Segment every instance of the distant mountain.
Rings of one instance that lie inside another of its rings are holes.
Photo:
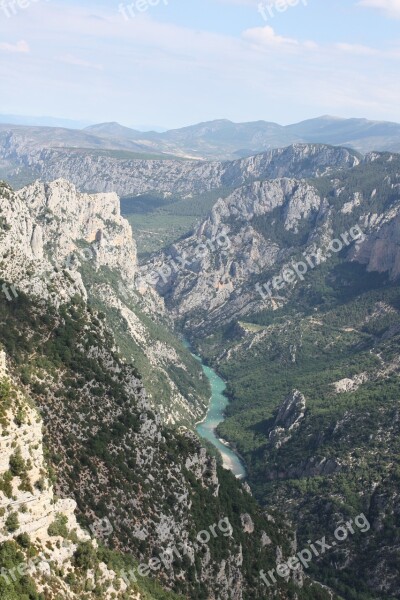
[[[104,123],[92,125],[85,128],[85,132],[98,136],[103,137],[121,138],[132,139],[137,139],[137,137],[142,135],[142,132],[123,126],[116,122],[108,122]]]
[[[156,152],[167,152],[171,154],[183,155],[207,159],[228,159],[247,156],[270,149],[287,146],[294,143],[320,143],[347,146],[364,153],[374,150],[379,151],[400,151],[400,124],[387,122],[371,121],[364,119],[344,119],[328,115],[291,125],[283,126],[272,122],[262,121],[243,123],[234,123],[225,119],[206,122],[161,133],[139,131],[122,126],[117,123],[106,123],[89,127],[84,130],[99,136],[133,140]]]
[[[39,151],[55,148],[91,149],[105,151],[123,151],[142,155],[144,159],[151,158],[176,158],[225,161],[248,157],[273,149],[286,147],[293,144],[315,143],[349,147],[363,154],[373,151],[400,151],[400,124],[387,122],[371,121],[364,119],[344,119],[329,116],[325,116],[284,127],[275,123],[263,121],[244,123],[236,123],[222,119],[163,132],[152,131],[144,132],[112,122],[91,125],[80,130],[62,127],[27,126],[16,124],[0,124],[0,155],[4,154],[5,144],[12,146],[17,144],[19,153],[23,147]],[[135,158],[127,156],[123,158]]]
[[[371,150],[377,150],[398,151],[400,147],[400,124],[390,122],[374,121],[370,121],[366,119],[342,119],[330,116],[326,116],[309,120],[296,124],[288,126],[285,129],[295,135],[301,137],[304,141],[317,143],[322,142],[337,145],[349,145],[353,148],[362,152],[367,152]]]
[[[44,116],[40,117],[20,115],[0,114],[0,123],[33,126],[39,126],[62,127],[72,129],[81,129],[88,126],[91,122],[83,120],[75,120]]]

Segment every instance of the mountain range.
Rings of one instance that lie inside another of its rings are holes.
[[[225,160],[243,157],[296,143],[322,143],[349,147],[361,153],[372,151],[400,151],[399,141],[400,125],[396,123],[376,121],[370,121],[366,119],[347,119],[328,116],[324,116],[291,125],[283,126],[271,122],[263,121],[244,123],[234,123],[225,119],[217,120],[163,132],[143,132],[115,123],[105,123],[89,126],[82,129],[67,129],[60,127],[31,127],[19,124],[4,123],[7,117],[1,118],[0,132],[3,142],[5,135],[12,135],[37,149],[64,147],[111,150],[123,150],[136,153],[174,156],[187,159],[204,160]]]
[[[298,139],[282,148],[258,148],[253,156],[238,156],[256,135],[279,138],[282,132],[275,124],[236,125],[223,121],[136,139],[136,132],[112,123],[78,130],[0,126],[0,170],[16,189],[3,182],[0,187],[0,408],[0,566],[9,569],[43,552],[48,565],[8,582],[0,575],[0,591],[8,600],[90,598],[126,600],[396,600],[400,589],[398,566],[400,531],[398,492],[400,477],[399,417],[400,347],[400,153],[367,149],[372,139],[396,146],[396,125],[324,118],[294,126]],[[243,458],[248,477],[244,483],[222,468],[219,453],[196,434],[196,424],[206,416],[211,387],[189,347],[224,378],[230,403],[216,434]],[[267,587],[260,577],[323,538],[331,551],[285,573]],[[125,574],[175,548],[186,550],[156,573],[128,581]],[[216,535],[199,549],[196,535],[228,518],[232,535]],[[354,533],[334,545],[330,541],[333,530],[351,523]],[[341,146],[337,140],[357,136],[366,143],[362,150]],[[94,537],[88,534],[99,521],[108,525]],[[153,155],[152,136],[166,144]],[[136,233],[142,223],[142,233],[159,240],[150,244]],[[202,148],[202,161],[183,157]],[[354,523],[362,517],[368,527],[356,531]],[[133,150],[145,142],[152,151]],[[183,229],[178,234],[171,224],[178,222]]]

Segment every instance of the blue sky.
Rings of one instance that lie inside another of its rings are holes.
[[[3,83],[0,99],[0,113],[47,115],[94,122],[117,121],[127,125],[146,123],[175,127],[220,118],[236,121],[267,120],[286,124],[325,114],[384,120],[400,121],[400,0],[277,0],[278,6],[271,0],[105,0],[81,2],[49,0],[0,0],[0,76]]]

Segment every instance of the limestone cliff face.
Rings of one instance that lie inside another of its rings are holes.
[[[364,162],[346,173],[325,177],[323,186],[303,179],[285,178],[253,182],[237,188],[227,197],[216,202],[209,215],[198,227],[194,234],[156,255],[145,265],[139,269],[139,276],[150,282],[152,273],[162,271],[165,265],[171,264],[171,258],[180,266],[157,280],[156,287],[165,300],[172,315],[189,330],[211,333],[218,326],[270,306],[275,309],[286,303],[292,291],[302,284],[305,277],[295,276],[292,281],[277,288],[260,289],[260,284],[266,284],[300,261],[310,258],[312,263],[304,264],[307,273],[333,257],[335,253],[328,248],[333,239],[343,248],[342,258],[366,265],[368,270],[388,274],[393,281],[400,276],[399,228],[400,224],[400,167],[396,155],[367,157]],[[358,182],[362,177],[367,183],[360,193]],[[280,153],[280,158],[288,160],[289,148]],[[208,248],[204,253],[195,253],[199,246]],[[254,175],[259,178],[260,170],[254,169]],[[214,240],[223,239],[225,243],[216,244]],[[371,162],[375,163],[372,171]]]
[[[74,513],[77,504],[72,500],[55,500],[52,486],[48,478],[48,469],[44,461],[42,430],[43,425],[40,413],[27,402],[23,395],[15,386],[7,371],[5,353],[0,350],[0,379],[4,386],[14,386],[14,390],[9,393],[14,396],[9,407],[5,408],[7,400],[5,389],[2,395],[2,420],[0,444],[0,477],[8,472],[14,456],[18,454],[27,466],[22,475],[12,477],[10,491],[10,497],[4,493],[4,489],[0,491],[0,500],[4,513],[0,518],[0,542],[13,537],[21,533],[29,533],[32,538],[44,543],[49,539],[48,528],[54,521],[58,512],[67,515],[70,529],[76,529],[79,538],[84,540],[89,538],[77,524]],[[5,525],[10,513],[19,513],[19,527],[12,534],[8,533]]]
[[[400,209],[398,206],[391,214],[387,214],[384,219],[376,219],[376,215],[369,216],[365,220],[366,226],[369,226],[372,231],[366,242],[358,247],[352,254],[351,258],[356,261],[367,266],[367,270],[371,272],[388,273],[391,280],[394,281],[400,277]]]
[[[115,194],[100,194],[94,195],[80,194],[73,185],[64,180],[58,180],[48,184],[34,183],[16,193],[6,190],[2,196],[0,211],[2,222],[0,245],[3,258],[2,267],[3,277],[16,284],[18,289],[46,297],[50,296],[55,300],[58,293],[63,300],[69,298],[76,293],[86,294],[77,267],[90,259],[96,269],[101,267],[118,268],[123,278],[133,278],[136,267],[136,248],[129,225],[120,215],[119,200]],[[56,272],[68,268],[72,284],[67,287]],[[51,280],[55,291],[51,294],[47,282]]]
[[[187,197],[200,194],[221,187],[237,187],[257,179],[284,177],[311,177],[324,175],[338,169],[347,169],[359,164],[360,159],[357,154],[347,149],[315,144],[296,144],[287,148],[268,151],[253,157],[227,162],[214,161],[204,162],[195,161],[165,160],[118,159],[107,155],[80,151],[38,147],[21,138],[20,134],[14,132],[9,135],[6,142],[0,143],[0,159],[10,165],[10,173],[17,174],[21,169],[29,172],[31,178],[38,178],[47,181],[62,177],[72,182],[82,190],[102,192],[116,192],[120,195],[137,194],[149,192],[164,194],[176,194]]]
[[[130,343],[147,357],[148,369],[154,368],[161,372],[166,394],[162,406],[154,393],[153,400],[166,423],[196,422],[205,414],[207,398],[189,392],[187,396],[172,373],[188,371],[185,361],[165,339],[155,340],[154,331],[149,329],[149,319],[162,327],[166,317],[162,300],[150,290],[138,296],[133,284],[137,267],[136,246],[129,223],[120,216],[119,200],[115,193],[80,194],[73,184],[61,179],[47,184],[36,182],[15,193],[6,187],[1,188],[0,221],[0,277],[19,292],[35,295],[41,301],[57,306],[77,295],[94,301],[118,316],[121,328]],[[10,288],[5,287],[5,293],[14,295]]]
[[[78,525],[75,514],[76,502],[71,498],[58,499],[54,493],[53,486],[49,478],[49,470],[44,458],[42,429],[43,422],[39,412],[26,398],[8,371],[5,351],[0,351],[0,384],[1,392],[0,409],[1,413],[0,436],[0,529],[0,544],[18,539],[22,535],[29,536],[30,544],[34,545],[39,555],[37,560],[32,561],[32,555],[25,557],[26,568],[25,572],[31,576],[39,591],[44,590],[49,583],[60,599],[89,598],[91,593],[85,593],[84,588],[89,589],[88,580],[93,588],[101,580],[104,600],[115,598],[121,598],[128,588],[115,572],[108,570],[105,564],[99,564],[101,573],[99,577],[90,572],[86,573],[86,584],[82,574],[77,570],[74,561],[74,557],[80,542],[89,543],[94,549],[97,545],[96,541]],[[75,574],[77,582],[81,577],[83,588],[78,594],[67,584],[59,574],[61,569]],[[62,518],[64,519],[64,527],[71,537],[67,539],[51,529]],[[2,580],[11,582],[16,575],[2,568]],[[132,600],[141,600],[141,594],[129,593],[128,597]]]
[[[274,423],[274,427],[270,432],[268,437],[271,443],[275,444],[275,448],[279,448],[288,442],[300,425],[305,416],[306,400],[303,394],[297,390],[295,390],[287,396],[280,406]]]
[[[314,219],[323,221],[327,213],[325,201],[320,196],[315,188],[303,180],[287,179],[277,179],[253,183],[239,188],[226,198],[218,200],[207,218],[192,236],[175,244],[164,253],[160,253],[139,270],[140,280],[150,281],[153,273],[161,270],[171,262],[170,258],[187,257],[187,263],[183,268],[173,269],[167,278],[158,278],[157,289],[166,299],[168,307],[175,318],[190,317],[191,328],[207,327],[211,330],[220,319],[226,320],[256,310],[260,297],[250,282],[285,259],[289,252],[281,244],[265,235],[260,227],[260,219],[282,220],[284,230],[297,235],[300,228]],[[204,247],[204,252],[196,252],[199,246]]]

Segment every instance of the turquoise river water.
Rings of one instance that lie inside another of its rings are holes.
[[[203,371],[210,383],[212,392],[209,409],[204,420],[198,424],[196,428],[199,435],[213,444],[219,451],[222,456],[224,468],[231,470],[237,478],[244,478],[246,475],[246,470],[239,456],[230,448],[228,443],[218,437],[216,429],[219,424],[224,421],[225,415],[225,410],[229,403],[228,399],[223,393],[226,388],[225,382],[217,374],[213,369],[203,364],[199,356],[194,355],[202,365]]]

